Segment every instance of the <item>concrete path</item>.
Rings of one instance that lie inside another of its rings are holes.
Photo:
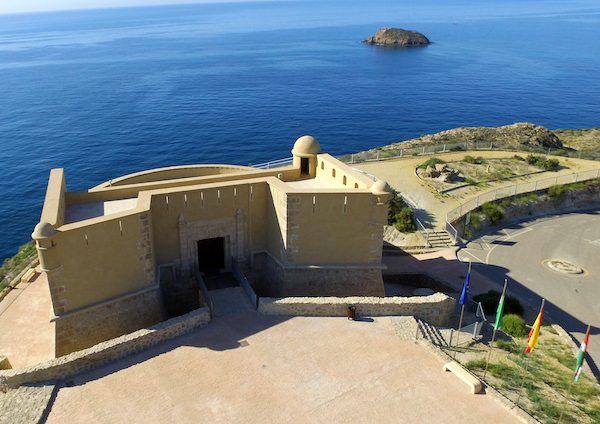
[[[54,358],[54,323],[50,323],[51,305],[50,294],[46,274],[41,273],[31,283],[21,283],[6,296],[0,303],[0,355],[7,356],[11,364],[15,368],[36,364]]]
[[[386,181],[402,195],[415,209],[416,216],[427,226],[432,229],[439,230],[444,228],[446,214],[452,210],[484,193],[525,181],[530,182],[538,181],[554,177],[582,172],[600,168],[600,162],[570,158],[560,158],[561,169],[555,172],[544,172],[520,178],[491,183],[484,187],[469,186],[453,191],[448,194],[441,194],[431,188],[415,174],[416,167],[432,157],[437,156],[449,162],[463,159],[465,155],[478,156],[488,159],[513,157],[516,152],[493,151],[466,151],[464,152],[454,152],[436,155],[401,158],[383,161],[359,163],[352,166]]]
[[[218,317],[208,326],[106,367],[80,375],[62,386],[50,411],[47,423],[195,423],[374,423],[513,423],[522,422],[489,394],[472,395],[466,385],[453,374],[442,371],[443,361],[422,345],[396,336],[393,322],[388,316],[351,322],[343,318],[274,317],[251,312]]]

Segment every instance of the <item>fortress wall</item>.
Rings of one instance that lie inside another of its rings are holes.
[[[51,253],[53,260],[53,269],[48,272],[51,295],[55,314],[59,315],[127,294],[154,285],[154,264],[151,245],[150,230],[151,223],[148,213],[144,212],[122,217],[95,222],[87,225],[71,225],[69,230],[65,225],[53,239],[54,247],[43,252],[47,260]]]
[[[55,356],[58,357],[93,346],[98,343],[147,327],[154,325],[164,320],[164,316],[159,288],[155,287],[150,290],[145,290],[140,293],[126,296],[95,306],[57,318],[55,322]]]
[[[66,190],[66,185],[63,168],[52,169],[50,173],[44,204],[41,216],[40,222],[48,222],[55,228],[63,226],[66,212],[66,202],[65,198]]]
[[[384,296],[385,292],[381,272],[381,266],[344,265],[340,266],[319,266],[285,265],[278,261],[272,255],[266,255],[264,279],[262,290],[273,296],[346,296],[350,295],[361,296]]]
[[[208,308],[201,308],[179,317],[174,318],[151,327],[140,330],[96,345],[87,349],[74,352],[68,355],[28,367],[0,371],[0,390],[5,390],[9,388],[16,388],[23,384],[65,379],[141,351],[166,340],[171,339],[208,324],[210,320],[210,313]]]
[[[442,293],[436,293],[430,296],[400,297],[303,297],[269,298],[261,297],[258,310],[262,313],[277,315],[320,316],[347,316],[348,305],[356,306],[356,316],[395,316],[399,315],[416,317],[425,321],[432,325],[447,325],[453,313],[456,300]]]
[[[360,189],[369,189],[374,182],[373,180],[361,172],[353,170],[352,168],[328,154],[321,154],[317,156],[317,164],[316,177],[327,182],[327,184],[337,188]]]

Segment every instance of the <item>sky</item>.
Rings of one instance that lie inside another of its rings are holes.
[[[23,13],[49,11],[79,9],[125,7],[151,5],[198,3],[237,1],[251,1],[249,0],[0,0],[0,14],[17,13]]]

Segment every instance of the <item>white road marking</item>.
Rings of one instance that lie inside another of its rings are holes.
[[[529,227],[513,235],[509,234],[505,229],[503,230],[506,234],[506,237],[504,241],[506,241],[510,239],[531,231],[533,231],[533,228]],[[497,247],[498,247],[498,244],[497,244],[491,248],[487,254],[485,263],[489,265],[489,258],[493,250]]]

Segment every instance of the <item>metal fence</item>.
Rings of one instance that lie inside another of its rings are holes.
[[[588,154],[584,152],[552,148],[533,148],[526,146],[521,146],[517,148],[500,142],[478,142],[464,142],[460,143],[433,144],[410,148],[399,148],[379,149],[344,155],[337,158],[344,162],[353,164],[362,162],[386,160],[388,159],[405,157],[447,153],[461,151],[491,151],[491,150],[520,152],[524,153],[541,154],[569,157],[583,158],[587,158]]]
[[[474,210],[484,203],[493,201],[521,194],[529,193],[548,188],[553,185],[562,184],[567,184],[596,179],[600,177],[600,169],[596,169],[579,173],[558,176],[541,180],[521,183],[492,190],[482,194],[470,200],[458,207],[447,213],[446,221],[450,223],[455,221],[469,212]]]

